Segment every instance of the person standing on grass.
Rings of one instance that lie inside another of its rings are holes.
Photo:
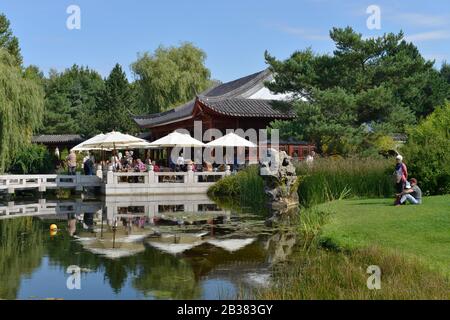
[[[69,171],[69,175],[75,175],[76,171],[77,162],[76,161],[76,155],[74,151],[72,149],[66,159],[68,165]]]
[[[397,194],[398,194],[402,193],[405,187],[406,181],[407,183],[408,174],[407,167],[403,162],[403,158],[401,155],[397,155],[396,160],[396,164],[394,173],[396,180],[396,190]],[[397,196],[395,205],[396,203],[397,205],[400,199],[398,196]]]
[[[305,160],[308,166],[311,167],[313,164],[315,155],[315,151],[312,151],[307,155]]]
[[[422,200],[422,192],[420,188],[417,184],[417,180],[413,177],[410,181],[410,183],[406,182],[406,185],[404,190],[400,195],[399,193],[400,200],[398,205],[402,205],[403,204],[407,201],[410,203],[415,204],[421,204]]]

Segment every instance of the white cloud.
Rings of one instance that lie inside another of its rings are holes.
[[[328,34],[324,34],[318,33],[315,31],[308,30],[306,29],[287,26],[282,26],[278,28],[283,32],[294,35],[299,36],[306,39],[313,40],[328,40],[329,38]]]
[[[448,30],[434,30],[436,31],[432,31],[419,33],[408,35],[405,36],[405,39],[410,42],[416,42],[433,41],[437,40],[450,39],[450,31]]]
[[[418,13],[401,13],[399,14],[392,15],[392,19],[397,21],[403,23],[414,26],[429,27],[438,27],[448,25],[450,16],[438,15],[433,15]]]

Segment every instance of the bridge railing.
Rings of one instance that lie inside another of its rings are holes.
[[[77,173],[76,175],[60,175],[56,174],[40,175],[0,175],[0,191],[6,191],[13,194],[16,190],[36,189],[40,192],[44,192],[48,189],[65,188],[74,188],[79,191],[86,187],[102,187],[102,192],[114,194],[122,194],[118,191],[112,189],[117,188],[129,187],[132,189],[126,190],[121,190],[129,194],[133,194],[133,189],[145,187],[150,189],[159,188],[166,188],[166,192],[179,187],[185,188],[183,192],[188,192],[191,187],[195,188],[197,193],[206,188],[211,184],[218,181],[223,177],[232,174],[228,166],[224,172],[194,172],[189,164],[187,172],[156,172],[152,170],[145,172],[118,172],[98,170],[96,176],[88,176]]]
[[[173,184],[195,184],[212,183],[216,182],[225,176],[232,174],[229,169],[223,172],[194,172],[190,166],[186,172],[156,172],[152,170],[145,172],[116,172],[108,171],[107,175],[106,184],[109,185],[138,184],[144,185]]]
[[[85,187],[97,187],[102,185],[102,179],[96,176],[87,176],[78,174],[74,175],[45,174],[47,175],[0,175],[0,190],[6,190],[10,193],[12,193],[16,190],[37,188],[39,191],[44,192],[49,188],[74,188],[79,189]]]

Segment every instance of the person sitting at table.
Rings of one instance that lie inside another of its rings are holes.
[[[144,172],[146,171],[146,167],[144,163],[143,163],[141,159],[137,159],[136,162],[135,168],[137,172]]]
[[[155,172],[159,172],[161,171],[160,168],[156,162],[157,161],[152,161],[153,171]]]
[[[186,170],[184,171],[187,171],[189,166],[191,166],[191,170],[195,172],[196,170],[196,168],[193,161],[189,159],[190,160],[185,160],[185,168]]]
[[[211,163],[210,162],[204,161],[204,169],[203,171],[207,172],[211,172],[213,171],[213,167]]]
[[[204,168],[203,169],[203,164],[196,163],[198,164],[194,164],[195,170],[197,172],[203,172]]]

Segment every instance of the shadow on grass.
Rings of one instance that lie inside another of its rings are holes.
[[[394,207],[394,199],[392,199],[392,202],[358,202],[354,202],[348,203],[348,205],[357,206],[355,205],[361,206],[368,205],[385,206]]]

